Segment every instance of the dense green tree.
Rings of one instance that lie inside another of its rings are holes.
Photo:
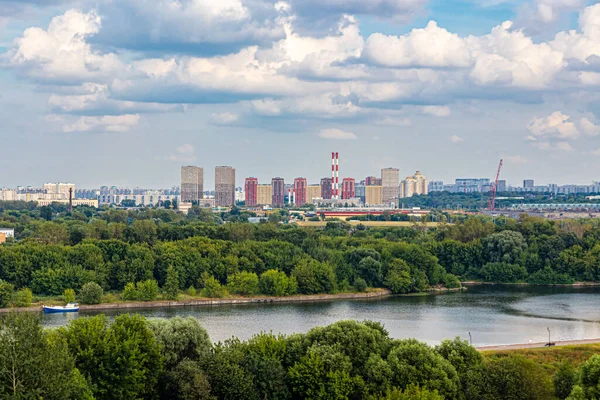
[[[490,262],[502,262],[510,264],[514,264],[520,262],[524,253],[527,248],[527,243],[520,232],[510,231],[507,230],[487,236],[482,241],[484,248],[484,252],[487,256],[487,260]]]
[[[589,399],[595,399],[600,397],[600,355],[595,354],[591,357],[584,363],[580,366],[580,385]]]
[[[2,280],[0,280],[0,307],[7,307],[10,303],[12,299],[14,291],[14,285],[11,284]]]
[[[102,288],[97,283],[93,282],[89,282],[84,285],[79,292],[79,298],[81,303],[86,304],[100,304],[103,292]]]
[[[380,262],[369,256],[369,257],[364,258],[358,263],[357,272],[358,277],[363,278],[369,286],[373,286],[375,287],[380,285],[382,281],[382,267]]]
[[[170,368],[180,363],[185,359],[197,361],[206,356],[211,351],[211,343],[208,335],[206,331],[195,318],[191,317],[183,318],[177,317],[166,319],[152,319],[148,320],[148,324],[155,337],[158,344],[165,363],[166,368]]]
[[[298,292],[304,294],[329,293],[335,290],[336,284],[336,280],[335,273],[330,264],[320,262],[313,260],[303,260],[293,269],[293,276],[297,282],[298,286]]]
[[[480,352],[473,347],[467,342],[457,337],[453,340],[444,340],[440,345],[436,346],[435,351],[451,363],[456,370],[460,380],[460,389],[457,397],[463,399],[477,399],[481,397],[481,394],[484,389],[484,359]]]
[[[155,397],[156,389],[163,365],[159,346],[154,335],[143,318],[139,316],[123,314],[115,318],[114,322],[110,324],[106,317],[102,316],[78,319],[71,321],[67,327],[60,328],[59,333],[65,339],[71,353],[75,358],[75,364],[90,383],[96,399],[149,399]]]
[[[253,295],[258,293],[259,287],[259,279],[256,273],[243,271],[228,276],[227,281],[228,290],[232,293],[243,295]]]
[[[166,373],[166,383],[161,397],[165,399],[192,400],[218,400],[211,392],[211,387],[208,378],[197,362],[189,360],[184,360]]]
[[[556,396],[560,399],[566,399],[571,393],[574,387],[577,383],[577,378],[578,378],[576,369],[569,363],[562,363],[559,368],[554,377],[554,391]]]
[[[173,300],[177,300],[179,292],[179,275],[176,269],[171,265],[167,270],[167,276],[165,284],[163,287],[163,292],[166,299]]]
[[[38,316],[27,313],[11,313],[1,318],[0,329],[0,398],[7,399],[47,399],[52,400],[75,399],[93,400],[89,386],[76,368],[64,340],[50,331],[44,331]]]
[[[500,262],[493,263],[488,263],[484,265],[479,274],[487,282],[513,282],[524,281],[527,277],[527,272],[525,268],[519,265]]]
[[[297,284],[294,278],[290,278],[283,272],[272,269],[261,274],[259,282],[259,289],[261,293],[272,296],[282,296],[291,295],[295,293],[297,289]]]
[[[520,400],[524,399],[535,400],[543,400],[552,398],[554,392],[552,382],[541,366],[532,361],[527,359],[520,355],[512,355],[492,360],[486,364],[485,371],[485,388],[482,394],[482,399],[491,399]]]

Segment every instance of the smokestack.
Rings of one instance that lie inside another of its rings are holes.
[[[335,154],[336,153],[332,152],[332,182],[331,180],[332,199],[335,199]]]
[[[336,166],[335,167],[335,185],[336,199],[339,199],[339,153],[336,152],[335,155]]]
[[[72,213],[72,206],[73,194],[73,190],[71,186],[69,189],[69,212]]]

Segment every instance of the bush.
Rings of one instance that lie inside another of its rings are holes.
[[[103,289],[97,283],[93,282],[88,283],[84,284],[79,293],[79,299],[82,304],[100,304],[102,299]]]
[[[362,292],[366,291],[367,287],[367,283],[363,278],[357,277],[354,281],[354,287],[357,292]]]
[[[569,363],[564,363],[560,365],[560,366],[554,378],[555,395],[560,399],[564,399],[568,397],[571,393],[574,387],[577,382],[577,372],[573,366]]]
[[[70,303],[74,302],[76,297],[75,295],[75,291],[72,289],[66,289],[63,293],[62,298],[65,303]]]
[[[190,286],[188,290],[188,294],[193,297],[196,296],[197,293],[195,288],[193,287],[195,286]]]
[[[12,299],[14,290],[14,286],[11,284],[7,282],[0,279],[0,307],[7,307],[10,303]]]
[[[226,289],[222,287],[222,286],[217,279],[205,272],[201,278],[201,282],[203,286],[201,293],[203,297],[216,298],[220,298],[224,297],[228,294]]]
[[[177,271],[173,266],[169,266],[167,270],[167,276],[166,281],[163,287],[163,290],[165,298],[171,300],[177,300],[179,292],[179,275]]]
[[[336,278],[335,273],[330,264],[321,262],[314,260],[303,260],[294,268],[292,276],[296,279],[298,286],[298,290],[300,293],[307,294],[330,293],[334,291],[336,287]]]
[[[527,271],[525,267],[519,265],[502,262],[497,262],[485,264],[481,270],[480,274],[483,279],[488,282],[497,282],[508,283],[522,281],[527,278]]]
[[[461,288],[461,284],[460,280],[454,275],[449,273],[444,276],[444,286],[449,289],[456,288]]]
[[[538,285],[566,284],[571,284],[575,281],[566,274],[558,273],[548,266],[544,267],[546,268],[537,271],[529,276],[527,280],[528,283]]]
[[[297,288],[297,284],[295,280],[291,279],[283,272],[273,269],[271,269],[261,274],[259,282],[259,288],[261,293],[272,296],[284,296],[294,294]]]
[[[259,288],[259,281],[258,277],[255,272],[239,272],[232,275],[229,275],[227,279],[228,283],[228,287],[229,291],[237,294],[244,295],[253,295],[257,293]]]
[[[139,295],[138,294],[135,284],[130,282],[126,284],[122,293],[121,296],[122,299],[127,301],[138,300]]]
[[[153,279],[149,279],[141,282],[137,282],[136,286],[138,299],[144,301],[150,301],[155,300],[159,292],[159,287],[157,281]]]
[[[13,298],[12,305],[16,307],[27,307],[31,305],[33,301],[33,295],[31,290],[27,288],[24,288],[15,292]]]

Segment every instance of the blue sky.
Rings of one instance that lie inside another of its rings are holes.
[[[582,0],[276,0],[0,0],[0,171],[0,186],[39,185],[46,181],[72,181],[82,188],[115,185],[166,187],[178,184],[180,165],[203,165],[207,187],[212,187],[214,165],[236,166],[239,185],[247,175],[268,183],[273,176],[282,176],[288,181],[303,175],[312,183],[329,174],[331,150],[340,152],[340,175],[358,178],[378,174],[381,167],[396,166],[405,177],[420,169],[430,180],[452,181],[456,177],[493,177],[499,158],[504,158],[503,178],[516,185],[528,177],[540,183],[588,183],[599,178],[600,164],[600,3]]]

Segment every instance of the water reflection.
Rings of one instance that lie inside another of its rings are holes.
[[[444,339],[460,336],[468,340],[468,331],[472,334],[474,345],[480,346],[548,340],[546,326],[551,328],[554,340],[570,340],[600,337],[600,312],[597,307],[600,300],[600,288],[550,288],[488,286],[474,287],[463,293],[381,299],[289,304],[259,304],[135,310],[148,318],[168,318],[176,315],[196,317],[208,331],[213,341],[221,341],[234,336],[246,339],[262,331],[288,334],[307,331],[312,327],[326,325],[342,319],[369,319],[382,322],[394,338],[416,338],[434,345]],[[76,316],[72,314],[46,314],[43,319],[46,326],[62,326]],[[124,311],[106,311],[105,314],[112,318]],[[99,314],[81,311],[80,316]]]

